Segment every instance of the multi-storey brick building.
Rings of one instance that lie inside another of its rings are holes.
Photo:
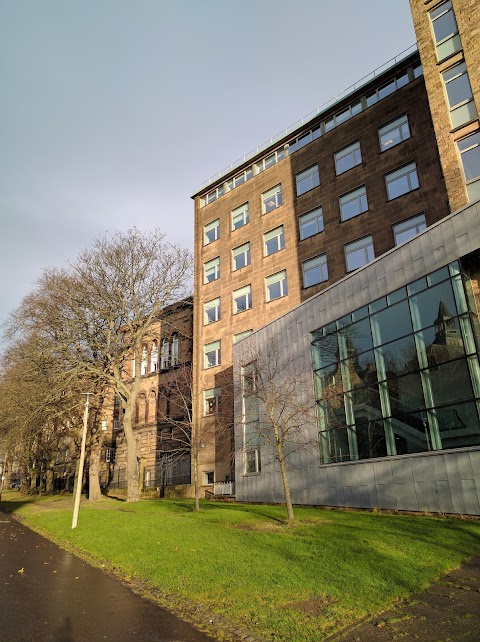
[[[134,429],[136,433],[139,464],[139,478],[144,489],[191,484],[189,442],[188,435],[176,434],[179,421],[187,410],[191,391],[188,380],[192,362],[192,332],[193,318],[192,299],[188,298],[172,305],[163,311],[159,320],[152,326],[149,339],[143,345],[141,357],[141,390],[137,399]],[[126,483],[126,444],[122,428],[122,410],[118,399],[114,397],[106,406],[106,411],[101,428],[105,431],[104,448],[104,459],[109,470],[103,481],[111,487],[124,487]],[[182,392],[177,382],[184,384],[185,389],[181,400],[175,399],[175,392]],[[179,376],[179,371],[185,371],[185,376]],[[134,366],[133,361],[131,367],[133,372]]]
[[[420,52],[429,102],[451,210],[454,211],[468,202],[480,198],[480,128],[478,115],[480,108],[480,12],[477,0],[410,0],[412,14]]]
[[[344,277],[447,215],[449,207],[418,51],[413,50],[396,59],[343,94],[342,98],[320,109],[304,124],[288,131],[240,165],[217,177],[195,195],[195,289],[194,322],[195,411],[198,422],[211,422],[211,400],[220,397],[222,376],[231,369],[233,344]],[[206,477],[221,481],[232,475],[227,461],[212,450],[205,450],[201,467]]]

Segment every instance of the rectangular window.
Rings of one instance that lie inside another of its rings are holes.
[[[220,319],[220,297],[219,297],[205,303],[204,306],[204,324],[207,325],[215,322]]]
[[[419,188],[419,184],[416,164],[413,162],[390,173],[385,175],[385,179],[387,191],[388,200],[392,200],[418,188]]]
[[[324,230],[323,214],[321,206],[300,216],[299,218],[300,240],[306,239],[319,233]]]
[[[207,245],[218,239],[220,235],[220,223],[219,219],[218,219],[204,226],[204,245]]]
[[[442,76],[450,110],[451,123],[453,128],[458,127],[476,118],[477,112],[473,97],[468,74],[466,68],[466,64],[463,62],[442,73]]]
[[[268,256],[277,252],[281,250],[285,247],[284,236],[284,231],[283,225],[263,235],[264,237],[264,255]]]
[[[375,258],[374,254],[373,241],[372,236],[368,236],[354,242],[345,245],[345,251],[347,271],[350,272],[355,270],[367,264]]]
[[[468,196],[471,202],[480,198],[480,133],[477,132],[469,136],[458,141],[457,144],[461,159],[465,178]]]
[[[234,335],[233,336],[233,344],[235,344],[239,341],[248,336],[252,334],[253,330],[251,329],[250,329]]]
[[[204,264],[204,283],[209,283],[220,278],[220,258],[218,257]]]
[[[411,137],[407,115],[405,115],[380,128],[378,132],[379,133],[380,147],[381,151],[385,151]]]
[[[224,185],[222,185],[217,188],[206,195],[205,200],[205,205],[207,205],[214,201],[225,193],[225,189]]]
[[[267,302],[280,298],[288,294],[288,290],[286,272],[285,270],[265,278],[266,292],[266,298]]]
[[[249,205],[250,204],[246,203],[236,208],[231,212],[232,222],[232,231],[240,228],[249,223]]]
[[[341,214],[341,220],[345,221],[354,217],[368,210],[368,204],[365,186],[359,188],[340,197],[339,199]]]
[[[285,157],[285,150],[286,149],[282,148],[271,154],[265,158],[257,162],[256,165],[258,173],[260,173],[273,166]]]
[[[296,189],[297,197],[320,185],[318,165],[316,164],[297,174],[296,175]]]
[[[334,157],[335,157],[336,174],[339,175],[362,163],[360,144],[358,141],[351,145],[335,153]]]
[[[319,125],[312,130],[303,134],[299,137],[293,141],[289,142],[289,153],[290,155],[294,153],[308,144],[315,140],[321,136],[321,130]]]
[[[244,267],[250,264],[250,243],[248,242],[232,250],[232,271],[235,271]]]
[[[428,13],[432,26],[438,61],[443,60],[461,49],[461,41],[458,33],[458,29],[451,0],[443,3]]]
[[[328,280],[327,256],[324,254],[313,258],[302,263],[303,280],[303,284],[305,288],[309,287]]]
[[[221,393],[221,388],[213,388],[215,389],[204,390],[204,415],[207,416],[211,415],[218,414],[219,409],[220,405]]]
[[[262,194],[262,210],[263,214],[269,213],[282,205],[282,190],[281,183],[273,188]]]
[[[249,167],[241,173],[236,176],[228,182],[229,189],[233,189],[241,185],[253,177],[253,167]]]
[[[419,215],[406,220],[393,226],[393,230],[395,242],[395,245],[398,246],[404,243],[414,237],[421,232],[426,229],[426,223],[425,216],[423,213]]]
[[[245,311],[251,309],[252,305],[252,294],[251,285],[248,285],[233,292],[233,314],[237,314]]]
[[[204,367],[205,369],[217,366],[221,364],[221,341],[220,340],[204,345]]]
[[[259,399],[256,394],[256,362],[252,362],[242,368],[241,376],[242,382],[242,416],[244,428],[244,442],[245,474],[252,474],[259,473],[261,469],[260,462],[260,451],[261,437],[259,429]]]
[[[108,420],[104,419],[102,419],[101,422],[101,430],[104,431],[108,430]]]

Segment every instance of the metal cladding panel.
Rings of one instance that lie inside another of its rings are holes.
[[[465,503],[463,495],[463,490],[461,481],[461,476],[459,472],[458,459],[457,453],[452,453],[445,459],[445,463],[449,479],[450,492],[452,501],[453,511],[461,514],[465,513]]]
[[[468,514],[478,515],[480,512],[480,505],[476,487],[475,480],[471,479],[462,479],[462,487],[465,503],[465,512]]]
[[[439,503],[439,508],[442,513],[451,513],[455,512],[453,507],[453,503],[450,488],[449,482],[445,480],[446,481],[438,480],[437,483],[437,491]]]

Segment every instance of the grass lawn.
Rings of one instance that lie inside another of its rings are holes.
[[[202,511],[196,513],[190,500],[144,500],[134,505],[110,499],[91,505],[82,501],[78,529],[70,530],[73,500],[64,497],[40,498],[23,497],[16,492],[6,492],[0,506],[19,515],[29,524],[93,556],[98,562],[121,569],[122,573],[183,602],[198,604],[238,625],[247,627],[271,640],[294,642],[320,640],[358,619],[385,609],[398,599],[421,590],[438,577],[480,551],[480,522],[450,519],[301,508],[296,509],[297,526],[285,527],[285,507],[202,502]]]

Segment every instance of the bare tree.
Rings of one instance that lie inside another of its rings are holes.
[[[166,242],[163,234],[156,230],[143,234],[137,228],[126,232],[118,232],[111,238],[104,236],[95,239],[91,248],[84,250],[68,268],[47,270],[40,279],[36,290],[26,298],[10,320],[10,332],[20,329],[34,330],[51,338],[61,356],[67,372],[73,373],[78,379],[94,382],[109,389],[119,397],[123,412],[123,426],[127,448],[127,501],[138,501],[140,494],[137,445],[133,428],[136,400],[141,386],[141,359],[142,347],[154,322],[161,316],[162,309],[185,296],[191,287],[192,259],[189,251]]]
[[[306,363],[299,363],[291,352],[280,347],[276,338],[271,336],[262,344],[257,346],[247,343],[247,347],[241,351],[240,364],[234,375],[235,385],[234,392],[236,404],[241,399],[241,422],[236,421],[237,427],[241,428],[243,438],[240,446],[242,450],[247,471],[253,472],[260,464],[259,458],[262,444],[269,445],[279,466],[282,481],[287,511],[287,520],[290,525],[294,520],[294,515],[289,476],[292,456],[307,449],[318,448],[318,439],[316,433],[311,430],[315,420],[315,401],[313,390],[312,374]]]

